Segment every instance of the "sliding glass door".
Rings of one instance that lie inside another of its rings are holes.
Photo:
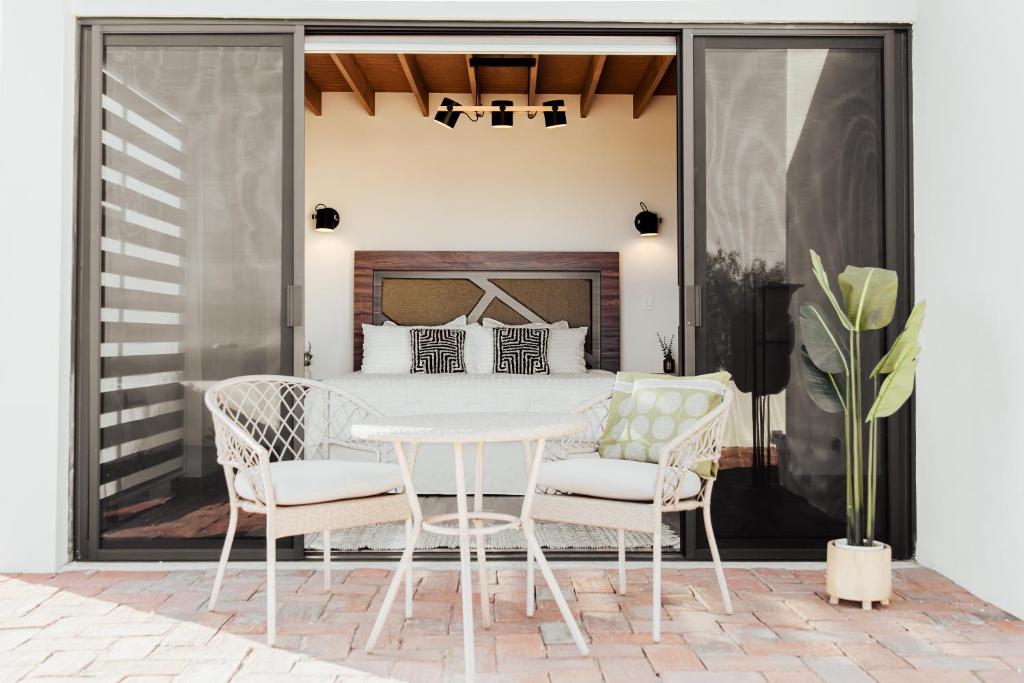
[[[197,557],[217,552],[228,520],[223,470],[217,463],[210,416],[203,403],[203,391],[216,380],[242,374],[293,374],[297,318],[289,319],[289,298],[302,268],[295,269],[294,165],[294,33],[117,33],[93,27],[85,34],[81,176],[78,384],[79,550],[87,557]],[[254,516],[240,520],[241,550],[259,547],[262,519]]]
[[[885,266],[901,271],[905,300],[910,280],[895,243],[906,237],[891,176],[900,171],[886,162],[895,151],[892,67],[885,36],[692,36],[692,205],[688,311],[691,372],[729,370],[741,399],[728,429],[713,505],[716,536],[726,558],[823,557],[825,539],[844,536],[845,470],[842,416],[822,412],[809,398],[800,369],[799,308],[808,302],[830,310],[810,270],[809,249],[819,252],[828,271],[836,275],[846,264]],[[699,557],[707,547],[702,527],[690,523],[686,540],[691,554]],[[889,497],[880,496],[879,536],[890,538]],[[890,441],[885,458],[906,459],[909,449]],[[880,356],[879,338],[864,351],[867,368]],[[878,490],[889,491],[889,470],[883,466]]]

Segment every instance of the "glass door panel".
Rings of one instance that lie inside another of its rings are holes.
[[[695,357],[697,372],[728,369],[739,392],[714,490],[713,514],[718,542],[726,556],[741,557],[776,548],[824,553],[824,540],[844,535],[844,485],[843,426],[841,415],[825,414],[808,398],[800,368],[799,308],[807,302],[831,311],[811,273],[808,249],[816,249],[833,275],[847,264],[884,266],[883,98],[882,39],[806,38],[699,38],[694,38],[695,275],[703,290],[703,316],[696,332]],[[690,524],[696,549],[707,548],[702,528]],[[880,347],[865,350],[865,363],[872,368]]]
[[[99,276],[91,315],[99,314],[91,349],[98,357],[98,375],[92,385],[98,436],[91,454],[95,550],[211,550],[221,545],[228,518],[223,470],[217,463],[211,420],[202,400],[205,389],[218,379],[245,374],[292,374],[292,332],[284,320],[286,284],[292,284],[292,230],[290,192],[285,175],[291,161],[291,36],[210,36],[106,35],[101,52],[99,123],[98,234],[88,255]],[[239,545],[262,536],[262,517],[243,515],[239,522]]]

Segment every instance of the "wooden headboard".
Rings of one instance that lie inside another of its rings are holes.
[[[353,310],[354,369],[362,366],[362,324],[379,324],[389,320],[401,325],[438,325],[465,314],[472,324],[485,316],[511,324],[567,320],[571,326],[589,327],[586,346],[588,366],[613,371],[619,370],[620,340],[619,256],[617,252],[485,252],[449,251],[356,251],[354,265]]]

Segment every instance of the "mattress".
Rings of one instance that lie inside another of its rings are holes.
[[[615,377],[615,373],[599,370],[591,370],[586,373],[543,375],[467,374],[424,375],[400,374],[366,374],[357,372],[324,380],[329,384],[355,396],[378,413],[391,416],[448,413],[499,412],[571,412],[598,396],[610,393]],[[483,481],[485,493],[499,495],[521,495],[525,492],[526,474],[521,444],[486,444]],[[417,492],[426,495],[446,495],[455,493],[454,466],[451,446],[441,444],[425,444],[420,446],[414,476]],[[471,492],[476,471],[472,448],[466,448],[465,460],[468,488]],[[341,457],[361,457],[354,451]]]

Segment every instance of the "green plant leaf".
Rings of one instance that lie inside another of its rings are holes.
[[[800,316],[799,321],[802,334],[802,341],[816,367],[827,373],[846,373],[848,367],[845,348],[832,332],[824,317],[817,307],[811,304],[806,304],[800,307]]]
[[[913,392],[914,384],[914,377],[921,347],[918,343],[911,347],[906,347],[896,362],[892,372],[888,374],[879,389],[878,394],[867,415],[865,422],[892,415],[903,405]]]
[[[811,248],[810,253],[813,273],[819,285],[833,307],[843,327],[847,329],[853,329],[852,324],[843,309],[839,304],[831,289],[819,255]]]
[[[830,374],[819,369],[812,360],[806,346],[801,345],[801,367],[809,397],[823,411],[831,413],[839,413],[844,411],[843,393],[842,386],[843,376]]]
[[[892,372],[898,360],[907,348],[915,346],[924,320],[926,305],[926,301],[916,303],[902,330],[889,350],[878,363],[869,375],[874,378],[880,374],[888,374]]]
[[[891,322],[895,309],[898,286],[898,274],[894,271],[880,268],[847,266],[838,278],[840,288],[848,317],[854,328],[859,331],[882,329]]]

